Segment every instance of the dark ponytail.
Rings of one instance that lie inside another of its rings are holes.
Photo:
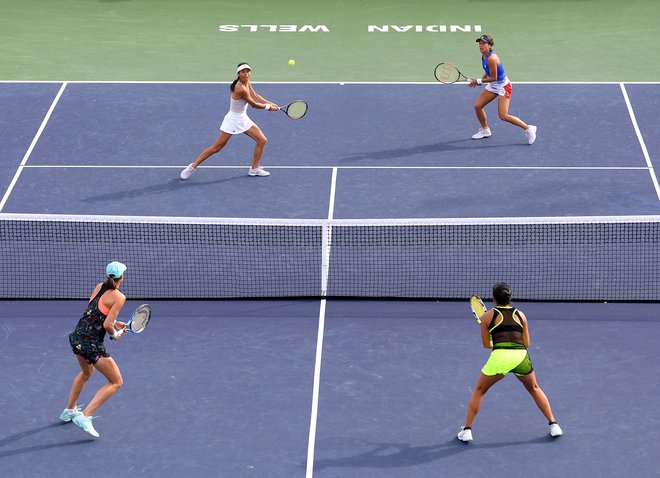
[[[510,285],[504,282],[497,282],[493,287],[493,296],[496,302],[501,305],[508,305],[511,301],[512,297],[512,293]]]
[[[105,286],[110,290],[117,290],[118,288],[118,280],[108,276],[106,281],[105,282]]]

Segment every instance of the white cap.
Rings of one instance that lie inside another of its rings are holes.
[[[239,72],[244,69],[247,69],[251,70],[251,69],[250,65],[246,63],[241,63],[243,64],[239,64],[236,71]]]

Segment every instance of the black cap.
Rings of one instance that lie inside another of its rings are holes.
[[[485,34],[474,40],[477,42],[483,41],[484,42],[492,46],[493,44],[493,40],[491,36],[486,34]]]

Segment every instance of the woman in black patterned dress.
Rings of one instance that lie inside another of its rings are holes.
[[[116,335],[115,325],[121,330],[126,324],[116,320],[127,298],[118,290],[124,279],[125,265],[119,262],[112,262],[106,266],[107,280],[97,285],[90,298],[88,306],[73,332],[69,336],[69,341],[81,369],[73,382],[67,406],[59,417],[64,422],[72,421],[86,432],[96,438],[99,436],[92,424],[92,414],[121,387],[123,382],[120,370],[113,358],[108,354],[103,342],[107,332],[111,339],[118,340],[122,334]],[[97,392],[87,407],[83,410],[75,404],[95,368],[109,380]]]

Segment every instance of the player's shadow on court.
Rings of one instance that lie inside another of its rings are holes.
[[[59,428],[68,424],[62,422],[59,422],[25,431],[0,439],[0,455],[0,459],[21,454],[61,447],[74,446],[94,442],[93,438],[82,439],[58,443],[53,443],[41,445],[28,446],[22,448],[7,450],[2,450],[1,448],[8,446],[26,437],[49,431],[49,430]]]
[[[549,435],[529,440],[510,442],[488,443],[480,445],[462,443],[456,439],[443,443],[435,445],[413,447],[403,443],[374,443],[366,446],[368,450],[356,455],[339,458],[322,458],[314,460],[314,470],[319,471],[325,468],[339,468],[343,467],[360,468],[395,468],[417,466],[444,459],[474,449],[481,449],[498,448],[547,443],[553,440]]]
[[[122,200],[126,199],[147,197],[162,194],[169,194],[178,191],[185,187],[186,189],[203,187],[220,184],[232,181],[244,179],[252,179],[248,175],[242,174],[239,176],[235,176],[227,178],[213,180],[209,181],[191,180],[184,181],[177,178],[170,179],[167,183],[148,186],[143,186],[128,190],[91,196],[82,199],[86,202],[102,202],[121,199]]]
[[[378,160],[385,160],[420,155],[453,152],[467,150],[483,150],[499,148],[508,148],[529,145],[522,143],[498,144],[489,143],[489,140],[482,140],[476,141],[471,138],[424,145],[408,148],[401,148],[348,155],[342,155],[340,159],[348,161],[355,160],[357,161],[373,159]]]
[[[452,441],[436,445],[414,447],[403,443],[374,443],[367,446],[368,450],[356,455],[339,458],[319,458],[314,460],[314,469],[318,471],[327,468],[339,468],[343,467],[358,468],[394,468],[414,466],[435,461],[467,451],[468,449],[463,443]]]

